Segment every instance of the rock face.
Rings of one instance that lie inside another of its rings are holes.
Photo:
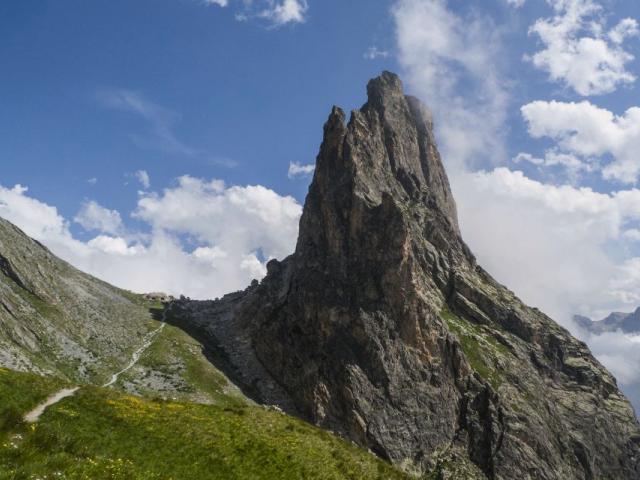
[[[324,137],[300,225],[300,234],[295,253],[283,261],[270,261],[266,278],[259,284],[215,302],[172,302],[169,317],[217,352],[216,359],[247,393],[260,402],[273,403],[316,424],[338,432],[387,459],[417,473],[435,472],[447,478],[532,479],[640,479],[640,430],[632,408],[617,388],[615,380],[591,355],[587,347],[539,311],[528,307],[479,267],[460,235],[454,202],[434,138],[431,114],[417,99],[404,95],[399,78],[387,71],[367,85],[368,101],[360,110],[353,111],[347,125],[343,111],[334,107],[324,127]]]
[[[599,321],[593,321],[587,317],[576,315],[574,319],[576,323],[591,333],[598,334],[609,332],[621,331],[625,333],[635,334],[640,333],[640,307],[631,313],[614,312],[603,319]]]

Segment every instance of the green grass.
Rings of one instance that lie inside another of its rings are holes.
[[[89,480],[216,479],[284,479],[406,479],[410,478],[370,454],[324,431],[281,413],[256,406],[222,405],[206,405],[149,400],[95,387],[84,387],[75,396],[66,399],[47,410],[38,423],[22,429],[21,437],[0,445],[0,480],[43,479],[85,479]],[[13,386],[11,396],[20,400],[14,404],[26,411],[37,401],[31,392],[32,376],[0,370],[0,384]],[[42,387],[39,397],[45,396],[49,389]],[[3,387],[3,402],[8,389]]]
[[[228,381],[206,358],[202,352],[202,346],[195,340],[178,328],[167,324],[140,359],[135,370],[129,372],[121,377],[121,381],[134,381],[140,378],[139,369],[144,369],[146,373],[159,372],[169,377],[177,375],[187,383],[178,391],[171,394],[174,398],[183,401],[196,401],[200,403],[214,403],[218,404],[245,403],[244,398]],[[141,394],[152,397],[156,396],[153,391],[138,387]]]
[[[8,432],[21,430],[24,426],[21,421],[24,413],[28,412],[53,393],[67,386],[65,382],[55,378],[38,376],[30,374],[13,372],[0,367],[0,440],[3,440]]]
[[[466,357],[470,365],[479,375],[490,383],[495,390],[499,388],[503,381],[503,375],[496,366],[496,359],[510,353],[508,348],[502,344],[491,335],[485,327],[466,320],[454,314],[447,309],[443,309],[440,315],[446,322],[450,330],[457,336]]]

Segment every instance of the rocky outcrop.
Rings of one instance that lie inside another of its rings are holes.
[[[538,310],[529,308],[479,266],[460,236],[455,205],[434,138],[431,114],[417,99],[404,95],[399,77],[386,72],[368,84],[368,103],[352,113],[347,124],[342,110],[334,107],[324,127],[324,136],[305,206],[295,253],[281,262],[271,260],[265,280],[215,302],[172,302],[169,317],[217,352],[214,359],[257,401],[275,404],[316,424],[335,431],[395,463],[418,473],[434,471],[462,478],[569,480],[573,479],[638,479],[640,474],[640,430],[633,411],[611,375],[593,358],[586,346]]]

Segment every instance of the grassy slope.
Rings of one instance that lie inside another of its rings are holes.
[[[20,427],[22,416],[43,401],[51,394],[67,386],[66,382],[50,377],[41,377],[34,375],[17,373],[0,367],[0,440],[4,437],[6,433]]]
[[[244,398],[238,389],[217,369],[208,361],[203,353],[201,344],[176,327],[166,324],[164,330],[158,334],[153,343],[142,356],[135,367],[121,376],[116,386],[129,392],[149,397],[158,397],[175,400],[203,403],[216,403],[234,396],[240,401]]]
[[[221,398],[217,405],[207,405],[149,400],[95,387],[85,387],[74,397],[68,398],[48,410],[34,426],[14,425],[0,433],[0,479],[134,479],[402,479],[409,478],[370,454],[323,431],[286,415],[256,406],[242,405],[232,398],[226,402]],[[51,379],[42,379],[33,375],[0,370],[0,399],[12,399],[13,410],[25,412],[62,385]],[[0,415],[5,415],[8,409],[0,407]]]

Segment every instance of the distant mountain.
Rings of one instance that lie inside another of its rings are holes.
[[[258,401],[271,403],[345,437],[416,474],[432,473],[426,478],[577,480],[637,480],[640,476],[640,428],[631,405],[618,388],[612,375],[592,356],[586,345],[537,309],[530,308],[482,269],[461,237],[452,192],[436,146],[431,112],[415,98],[404,95],[399,77],[388,72],[368,82],[368,102],[348,118],[335,106],[324,126],[324,137],[304,209],[295,253],[282,261],[270,260],[266,279],[218,301],[179,301],[171,303],[168,318],[203,341],[217,355],[226,371]]]
[[[640,307],[631,313],[614,312],[603,319],[598,321],[594,321],[587,317],[578,315],[574,315],[574,321],[580,326],[591,333],[598,334],[609,332],[622,331],[623,333],[640,334]]]

